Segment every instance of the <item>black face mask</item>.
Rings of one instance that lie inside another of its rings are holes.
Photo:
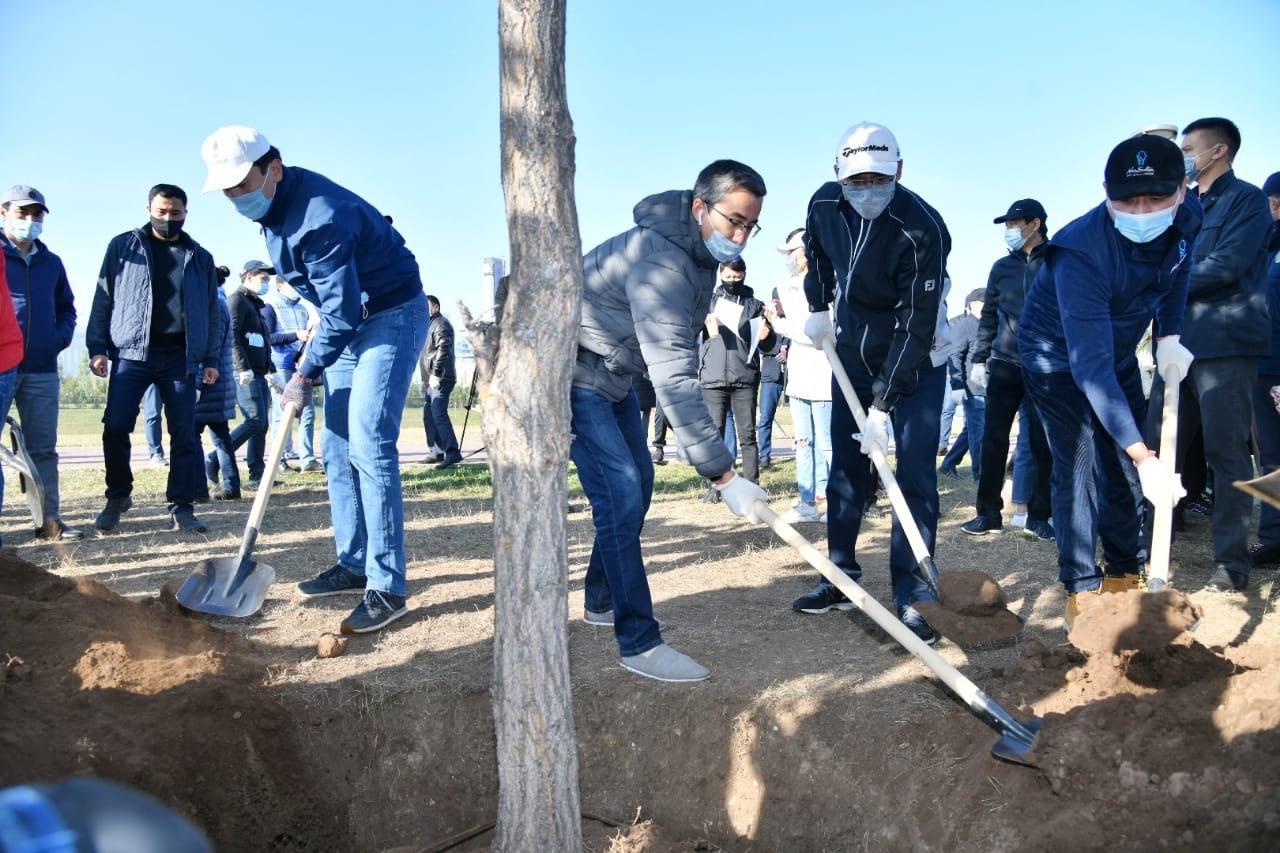
[[[163,239],[173,239],[177,237],[182,230],[185,223],[185,219],[170,220],[151,217],[150,222],[153,229],[156,234]]]

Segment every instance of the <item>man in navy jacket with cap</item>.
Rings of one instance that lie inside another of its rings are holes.
[[[1068,594],[1066,618],[1069,627],[1090,595],[1139,587],[1143,557],[1140,534],[1142,512],[1131,478],[1135,465],[1143,496],[1154,503],[1180,490],[1171,466],[1144,443],[1140,428],[1145,408],[1135,347],[1154,318],[1158,368],[1185,377],[1193,356],[1180,342],[1191,252],[1200,225],[1196,211],[1182,204],[1187,189],[1181,154],[1174,143],[1150,134],[1126,139],[1112,150],[1105,168],[1106,201],[1061,229],[1047,248],[1044,265],[1027,297],[1018,333],[1025,385],[1045,425],[1053,460],[1052,512],[1059,555],[1059,577]],[[1094,563],[1098,537],[1102,537],[1104,566]]]
[[[1267,268],[1266,291],[1270,312],[1271,355],[1260,362],[1254,394],[1254,410],[1261,463],[1266,473],[1280,467],[1280,359],[1280,171],[1267,177],[1262,189],[1268,200],[1272,222],[1267,245]],[[1273,566],[1280,563],[1280,510],[1262,503],[1257,543],[1251,548],[1252,566]]]

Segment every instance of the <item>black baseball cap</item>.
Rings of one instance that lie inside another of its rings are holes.
[[[1011,219],[1029,220],[1035,218],[1039,218],[1043,224],[1047,221],[1047,215],[1041,203],[1032,198],[1016,200],[1009,208],[1006,214],[993,220],[993,224],[1002,224]]]
[[[250,273],[261,271],[274,275],[276,270],[265,262],[258,260],[250,260],[244,266],[240,275],[243,278]]]
[[[1149,133],[1125,139],[1113,149],[1107,161],[1104,177],[1108,197],[1113,200],[1123,200],[1139,195],[1173,195],[1179,190],[1185,177],[1185,169],[1182,152],[1174,142]]]

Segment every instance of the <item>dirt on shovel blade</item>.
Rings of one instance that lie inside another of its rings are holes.
[[[1008,610],[1006,598],[1000,586],[986,573],[975,570],[942,573],[939,580],[942,604],[917,604],[917,608],[937,631],[950,640],[962,646],[980,646],[1002,642],[1019,636],[1025,625],[1015,614]]]

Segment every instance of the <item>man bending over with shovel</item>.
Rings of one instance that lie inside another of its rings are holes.
[[[232,125],[213,132],[202,145],[202,156],[209,170],[205,191],[222,190],[239,213],[262,226],[272,266],[304,299],[318,307],[320,321],[281,396],[281,405],[301,410],[312,398],[312,384],[324,374],[325,390],[323,446],[338,562],[298,588],[305,598],[355,592],[364,599],[341,624],[342,633],[375,632],[406,613],[403,501],[396,443],[410,382],[426,334],[428,311],[417,262],[392,224],[367,201],[315,172],[283,164],[279,151],[254,129]]]

